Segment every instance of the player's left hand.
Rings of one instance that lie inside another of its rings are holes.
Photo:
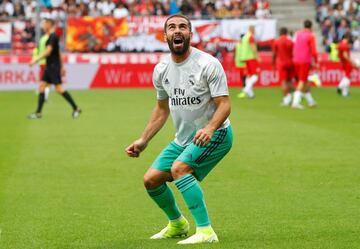
[[[198,130],[196,134],[193,139],[193,143],[198,146],[201,147],[205,147],[210,141],[214,132],[214,131],[210,129],[205,127],[205,128]]]
[[[61,68],[61,72],[60,72],[62,77],[64,77],[66,74],[66,72],[64,68]]]

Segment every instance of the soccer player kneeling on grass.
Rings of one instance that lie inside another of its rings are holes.
[[[176,138],[163,150],[144,176],[144,185],[149,195],[164,212],[169,220],[168,225],[158,233],[152,236],[151,239],[161,239],[187,236],[189,229],[189,223],[182,214],[177,205],[172,192],[166,183],[173,181],[183,197],[196,223],[196,233],[192,236],[177,243],[180,244],[192,244],[218,242],[218,238],[211,225],[202,189],[199,184],[216,165],[229,151],[232,145],[232,131],[228,117],[230,113],[230,101],[225,73],[219,61],[210,55],[190,46],[190,41],[192,36],[190,20],[186,16],[178,15],[172,15],[166,21],[164,27],[164,34],[170,49],[171,54],[163,59],[154,69],[153,81],[157,94],[157,103],[150,119],[140,138],[136,140],[126,148],[126,153],[131,157],[138,157],[155,134],[162,128],[171,113],[176,130]]]
[[[73,109],[72,116],[73,118],[77,118],[80,114],[81,110],[76,104],[68,91],[65,91],[61,83],[62,83],[61,76],[65,75],[59,44],[59,40],[55,32],[55,25],[54,20],[50,19],[46,19],[43,23],[43,27],[44,31],[49,37],[46,43],[46,47],[45,51],[38,56],[33,59],[30,64],[31,66],[43,59],[46,58],[46,64],[44,72],[39,86],[39,90],[38,105],[36,111],[28,116],[29,119],[38,119],[42,117],[42,110],[45,100],[45,90],[48,85],[51,84],[55,85],[56,91],[64,97],[66,101],[70,104]]]

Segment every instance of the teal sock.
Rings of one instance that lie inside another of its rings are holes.
[[[181,217],[181,213],[175,201],[175,199],[173,193],[169,187],[168,188],[167,184],[165,184],[153,189],[147,189],[148,194],[166,214],[168,216],[169,220],[173,220],[177,219]]]
[[[188,174],[176,180],[175,183],[182,195],[196,222],[197,227],[209,226],[210,222],[202,190],[200,186],[194,176],[190,174]]]

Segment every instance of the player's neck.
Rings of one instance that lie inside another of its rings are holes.
[[[172,59],[175,63],[180,63],[184,61],[190,56],[192,49],[190,46],[189,49],[186,51],[187,52],[181,55],[177,55],[172,53],[171,55]]]

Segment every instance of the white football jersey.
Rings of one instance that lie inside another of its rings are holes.
[[[204,52],[192,47],[191,53],[187,59],[180,63],[175,63],[171,58],[170,54],[164,58],[156,65],[153,75],[153,83],[157,92],[157,99],[162,100],[169,99],[169,103],[170,111],[176,130],[175,142],[181,146],[186,146],[190,143],[197,130],[205,127],[211,119],[215,111],[216,107],[212,98],[220,96],[229,96],[226,76],[223,68],[220,62],[212,56]],[[219,129],[226,128],[231,122],[227,119]]]

